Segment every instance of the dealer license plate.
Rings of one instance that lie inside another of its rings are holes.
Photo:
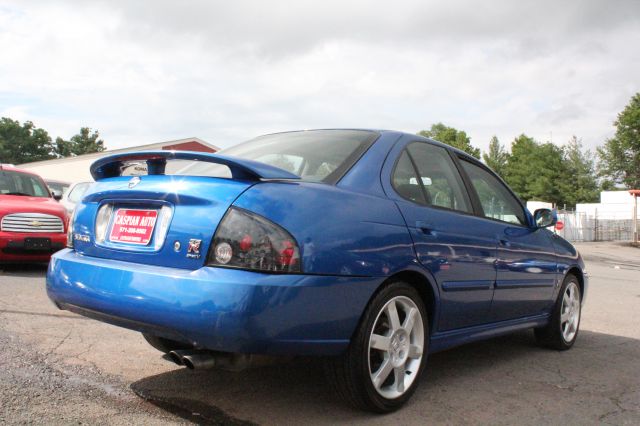
[[[157,220],[158,212],[154,210],[126,209],[117,209],[109,237],[109,241],[113,242],[142,245],[148,245],[151,240],[154,228]]]

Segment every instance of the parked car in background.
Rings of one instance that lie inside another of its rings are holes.
[[[69,188],[70,184],[69,182],[59,181],[60,180],[45,179],[45,182],[50,190],[53,196],[56,200],[60,200],[63,196],[67,189]]]
[[[70,185],[63,195],[60,201],[70,215],[73,211],[77,202],[79,202],[84,194],[92,183],[93,182],[78,182]]]
[[[67,248],[53,256],[47,275],[47,295],[60,308],[141,332],[152,346],[168,354],[177,363],[193,369],[246,365],[254,354],[314,355],[329,356],[328,375],[342,399],[370,411],[387,412],[402,406],[417,388],[429,354],[474,341],[532,327],[540,344],[560,350],[569,349],[576,341],[588,280],[583,261],[573,246],[547,229],[557,221],[554,212],[543,208],[531,214],[500,178],[478,160],[454,148],[416,135],[390,131],[348,130],[318,130],[267,135],[215,154],[164,151],[117,154],[97,160],[90,169],[95,182],[76,206]],[[124,168],[133,163],[145,163],[146,176],[120,176]],[[193,163],[169,169],[172,161]],[[180,169],[180,175],[166,175],[164,171]]]
[[[49,261],[51,254],[63,248],[66,242],[67,213],[63,206],[54,199],[43,179],[36,174],[5,165],[0,165],[0,263],[37,262],[45,262]]]

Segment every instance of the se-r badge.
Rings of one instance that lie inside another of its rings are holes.
[[[201,257],[200,251],[201,241],[200,239],[190,239],[189,242],[187,250],[187,255],[186,253],[187,258],[192,258],[197,259]]]

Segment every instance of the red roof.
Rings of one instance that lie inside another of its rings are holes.
[[[207,152],[211,153],[215,152],[215,150],[207,146],[196,141],[190,141],[171,145],[167,145],[163,147],[163,150],[192,151],[203,152]]]

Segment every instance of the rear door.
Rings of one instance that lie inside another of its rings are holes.
[[[486,230],[495,234],[498,240],[497,261],[497,276],[491,311],[491,321],[501,321],[540,314],[548,310],[552,302],[556,277],[557,262],[549,230],[530,227],[524,207],[506,186],[490,171],[482,165],[461,158],[460,163],[477,195],[484,217],[482,227]]]
[[[431,271],[440,289],[441,305],[437,326],[439,331],[448,330],[485,323],[488,319],[496,274],[495,270],[496,244],[495,236],[484,231],[480,225],[484,220],[474,215],[474,210],[463,181],[448,150],[440,146],[424,142],[411,142],[397,155],[389,184],[386,192],[396,200],[410,230],[418,260]]]

